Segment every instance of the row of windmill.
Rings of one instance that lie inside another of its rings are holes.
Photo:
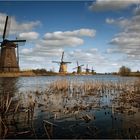
[[[10,17],[6,16],[5,24],[4,26],[2,40],[0,47],[1,47],[0,56],[0,71],[3,72],[18,72],[19,70],[19,60],[18,43],[21,42],[26,42],[26,40],[10,40],[6,39],[6,35],[8,31],[7,27],[9,23],[8,24],[9,18]],[[57,63],[60,64],[59,73],[67,73],[67,64],[72,62],[65,62],[64,59],[64,52],[62,52],[62,55],[60,63],[59,61],[53,61],[53,63]],[[77,60],[77,67],[73,68],[76,69],[77,69],[77,74],[82,73],[82,66],[85,66],[83,65],[79,65]],[[87,74],[88,72],[89,74],[90,70],[87,64],[87,67],[85,69]],[[94,71],[92,68],[91,72],[93,73],[94,73]]]
[[[67,64],[70,64],[72,62],[68,62],[64,61],[64,52],[62,52],[61,60],[59,61],[51,61],[54,63],[58,63],[60,65],[59,69],[59,73],[67,73]],[[82,74],[83,72],[82,73],[82,68],[84,65],[85,64],[79,65],[78,60],[77,62],[77,67],[73,68],[73,69],[77,69],[77,73],[76,71],[77,74]],[[88,74],[90,73],[95,74],[95,71],[94,71],[92,66],[92,69],[89,69],[87,64],[85,69],[84,67],[85,71],[86,69],[85,73]]]

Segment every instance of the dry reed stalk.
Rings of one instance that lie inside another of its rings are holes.
[[[44,128],[47,135],[48,139],[51,139],[51,137],[53,136],[53,126],[58,126],[56,124],[54,124],[46,120],[43,120],[43,123],[44,123]],[[46,125],[50,125],[50,127],[46,128],[47,127]],[[47,124],[45,125],[45,124]]]
[[[12,98],[8,99],[10,98],[7,99],[7,104],[5,113],[7,113],[8,110],[11,104],[12,100]]]
[[[1,117],[0,115],[0,122],[2,129],[0,130],[4,130],[1,132],[5,132],[0,134],[2,134],[0,138],[4,139],[8,131],[8,129]],[[3,124],[4,128],[2,126]]]
[[[19,100],[15,108],[14,115],[16,113],[19,107],[20,103]]]

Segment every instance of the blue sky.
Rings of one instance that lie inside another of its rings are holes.
[[[11,17],[11,23],[10,27],[9,38],[13,38],[17,37],[21,39],[26,39],[27,41],[25,45],[20,47],[20,69],[44,68],[48,70],[53,69],[58,72],[59,65],[51,62],[54,60],[60,60],[61,55],[62,51],[66,51],[65,52],[64,60],[72,62],[73,63],[68,65],[68,71],[71,72],[76,65],[76,61],[86,66],[88,64],[89,68],[93,67],[96,72],[109,72],[118,71],[119,67],[123,65],[130,67],[133,70],[140,70],[140,40],[139,42],[140,34],[140,0],[134,0],[122,1],[120,0],[116,1],[112,0],[98,0],[94,1],[31,1],[33,2],[25,1],[0,1],[0,35],[2,35],[5,17],[7,15]]]

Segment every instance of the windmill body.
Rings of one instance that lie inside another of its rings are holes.
[[[61,63],[60,64],[59,73],[67,73],[67,64],[63,62]]]
[[[77,74],[83,73],[82,72],[82,66],[85,66],[83,65],[79,65],[78,60],[77,63],[77,67],[76,67],[72,69],[77,69]]]
[[[64,52],[62,52],[62,55],[60,63],[59,61],[53,61],[51,62],[60,64],[59,73],[65,74],[66,72],[67,74],[67,64],[72,62],[64,62],[63,60],[64,56]]]
[[[78,74],[82,72],[82,67],[80,66],[77,67],[77,72]]]
[[[90,69],[88,67],[88,63],[85,69],[84,67],[86,74],[89,74],[90,73]]]
[[[19,71],[19,56],[16,56],[16,53],[17,55],[19,54],[18,51],[18,44],[16,43],[21,42],[26,42],[26,40],[9,40],[5,39],[6,32],[8,21],[8,15],[6,18],[4,29],[3,36],[3,40],[4,41],[0,42],[1,44],[0,48],[1,46],[0,62],[0,71],[3,72],[15,72]],[[17,49],[17,53],[16,52]]]
[[[11,42],[6,41],[2,43],[1,48],[1,54],[0,59],[1,57],[0,61],[1,59],[0,64],[0,68],[2,72],[8,72],[19,71],[19,67],[16,55],[16,51],[15,50],[16,48],[16,44],[12,43],[14,42]]]

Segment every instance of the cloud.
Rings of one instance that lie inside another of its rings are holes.
[[[96,30],[92,29],[78,29],[80,30],[66,31],[65,32],[59,31],[51,33],[47,33],[44,35],[44,39],[40,42],[43,44],[47,46],[59,46],[63,47],[67,46],[71,46],[75,47],[76,46],[81,45],[85,42],[84,41],[81,37],[87,36],[88,37],[95,37],[96,33]]]
[[[89,7],[90,10],[97,11],[105,11],[112,10],[110,11],[118,10],[126,8],[131,5],[135,4],[139,4],[140,2],[139,0],[123,0],[125,1],[119,0],[96,0],[96,2],[93,2]]]
[[[80,36],[78,37],[83,36],[94,37],[96,33],[96,30],[92,29],[78,29],[80,30],[66,31],[65,32],[59,31],[51,33],[46,33],[44,36],[45,39],[53,39],[51,40],[56,39],[62,39],[67,37],[76,36]]]
[[[115,35],[109,43],[110,44],[114,46],[110,48],[108,50],[109,53],[120,53],[125,54],[127,58],[134,60],[140,60],[140,15],[136,15],[131,18],[132,19],[127,20],[127,22],[127,24],[124,24],[122,32],[119,33]],[[113,19],[113,24],[118,24],[121,28],[120,22],[123,23],[123,20],[126,20],[126,19],[123,19],[118,22],[118,20]]]
[[[40,21],[36,21],[24,22],[20,22],[16,21],[15,17],[9,17],[8,19],[10,26],[9,34],[15,34],[23,32],[28,32],[32,30],[36,27],[40,25],[41,23]],[[4,34],[3,33],[5,23],[6,17],[7,15],[3,13],[0,13],[0,35]]]
[[[70,59],[74,61],[78,61],[77,60],[81,62],[82,63],[98,64],[100,64],[102,62],[103,63],[105,61],[103,56],[99,53],[97,48],[92,48],[90,49],[83,49],[85,50],[81,49],[83,50],[79,49],[75,49],[75,50],[70,52],[69,55]]]
[[[107,18],[106,21],[106,23],[111,24],[115,22],[115,20],[110,18]]]
[[[47,55],[47,56],[60,54],[63,50],[62,48],[67,47],[65,48],[71,47],[75,47],[83,44],[84,43],[84,39],[81,38],[85,36],[92,37],[94,37],[96,33],[97,32],[93,29],[78,29],[80,30],[68,31],[64,31],[66,32],[59,31],[45,34],[43,39],[40,39],[36,42],[35,43],[33,48],[31,49],[27,48],[22,50],[21,53],[22,55],[26,55],[39,56],[43,57]],[[34,38],[38,37],[38,34],[34,32],[30,32],[32,33],[23,33],[19,35],[22,37],[28,37],[32,39],[31,35],[35,34],[37,36]]]
[[[20,33],[18,38],[21,39],[30,40],[34,40],[38,39],[39,35],[37,32],[22,32],[24,33]]]
[[[122,17],[121,17],[117,19],[109,18],[106,19],[106,23],[110,24],[114,24],[119,26],[123,28],[129,25],[130,23],[130,21],[129,20]]]

